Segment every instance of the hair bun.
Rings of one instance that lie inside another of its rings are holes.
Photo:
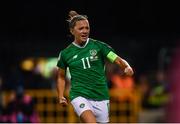
[[[69,17],[72,19],[74,16],[79,15],[76,11],[71,10],[69,13]]]

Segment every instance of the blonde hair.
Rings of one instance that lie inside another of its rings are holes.
[[[68,14],[69,18],[68,20],[67,20],[69,24],[69,28],[74,28],[75,25],[77,21],[83,20],[87,20],[88,17],[85,15],[81,15],[76,12],[77,11],[72,10],[68,12],[70,13]]]

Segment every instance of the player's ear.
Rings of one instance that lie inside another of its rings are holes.
[[[74,35],[73,30],[71,27],[70,31],[72,35]]]

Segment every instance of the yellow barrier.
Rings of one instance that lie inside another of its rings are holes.
[[[58,122],[59,123],[76,123],[80,122],[72,107],[72,105],[68,105],[67,107],[63,107],[58,104],[56,91],[54,90],[26,90],[25,93],[30,95],[31,96],[32,96],[35,101],[36,105],[36,109],[40,117],[40,121],[43,123],[49,122],[54,123]],[[127,123],[128,122],[132,123],[136,123],[138,118],[139,104],[138,96],[137,96],[136,92],[122,91],[115,90],[111,90],[110,93],[111,99],[110,108],[110,122],[114,123],[119,122]],[[8,101],[9,92],[5,92],[4,95],[4,99],[6,104]]]

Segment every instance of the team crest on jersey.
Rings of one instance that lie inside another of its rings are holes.
[[[89,51],[91,56],[96,56],[97,52],[94,48],[93,50],[91,50]]]

